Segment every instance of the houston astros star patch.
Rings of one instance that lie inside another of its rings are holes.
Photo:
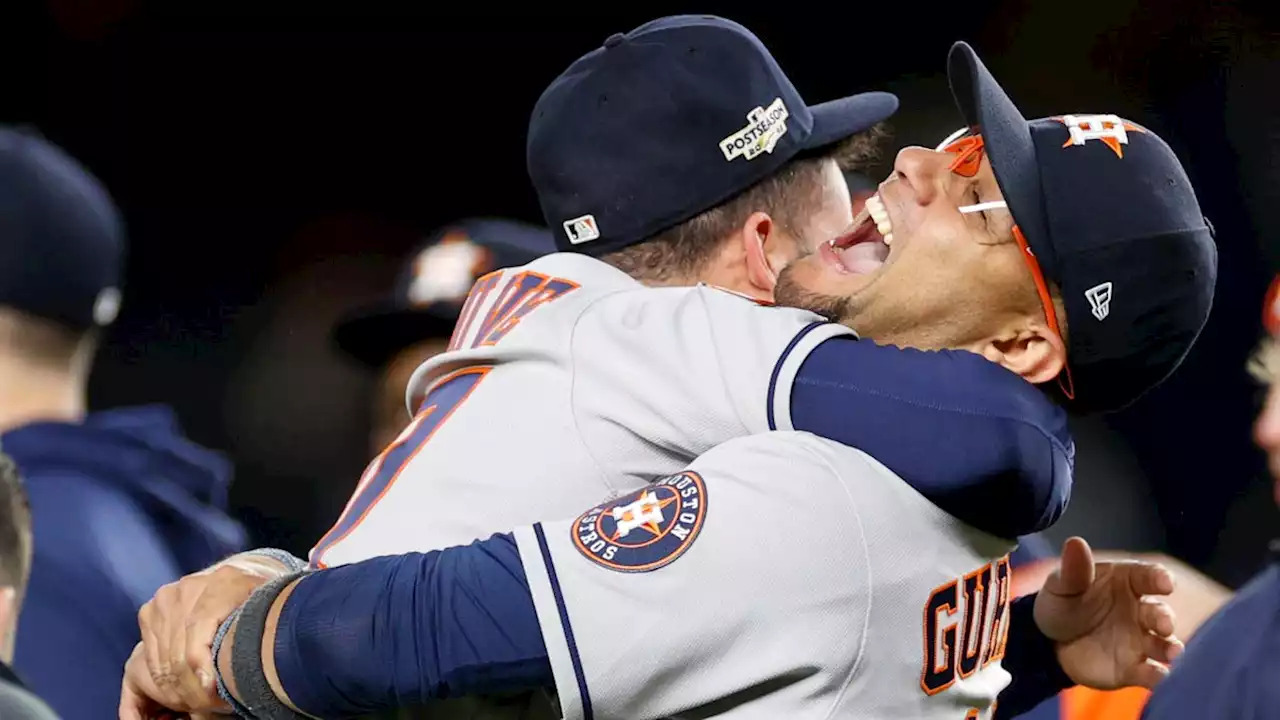
[[[645,488],[596,507],[580,516],[574,524],[572,532],[575,546],[588,559],[608,569],[623,572],[647,572],[666,566],[681,556],[697,537],[705,520],[707,495],[704,481],[697,473],[689,471],[655,481]]]

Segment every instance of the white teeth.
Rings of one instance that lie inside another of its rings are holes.
[[[865,200],[865,205],[872,219],[876,224],[878,232],[884,237],[885,243],[887,245],[891,244],[893,227],[889,216],[881,200],[878,195],[873,195]]]

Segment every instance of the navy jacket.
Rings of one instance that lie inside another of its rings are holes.
[[[1232,600],[1198,630],[1182,656],[1176,660],[1171,675],[1155,688],[1143,713],[1143,720],[1170,720],[1216,718],[1255,720],[1280,717],[1280,668],[1276,664],[1280,654],[1280,555],[1272,545],[1276,561],[1235,594]]]
[[[223,456],[184,439],[172,410],[161,405],[94,413],[82,424],[48,422],[26,425],[0,436],[1,447],[14,458],[26,484],[33,514],[34,562],[19,622],[15,667],[31,688],[64,717],[88,720],[116,718],[123,667],[139,637],[136,612],[159,587],[244,548],[244,529],[225,512],[231,466]]]

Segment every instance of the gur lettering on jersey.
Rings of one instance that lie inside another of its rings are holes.
[[[574,545],[584,557],[596,564],[611,570],[623,572],[648,572],[668,565],[682,555],[698,536],[706,516],[707,498],[705,483],[698,473],[687,472],[659,479],[643,489],[595,507],[579,517],[572,527]]]
[[[1012,591],[1009,559],[1006,555],[963,576],[950,581],[934,589],[924,605],[924,647],[921,689],[926,695],[935,695],[1004,657],[1009,628],[1009,611]]]
[[[778,141],[787,131],[786,121],[790,114],[780,97],[766,108],[758,106],[748,114],[748,125],[721,141],[721,148],[726,160],[733,161],[738,155],[750,160],[763,153],[772,153]]]

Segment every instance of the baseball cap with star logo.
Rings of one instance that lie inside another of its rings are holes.
[[[374,306],[362,308],[343,319],[334,329],[333,340],[344,353],[366,365],[379,367],[401,350],[424,340],[449,338],[463,303],[473,284],[480,276],[500,268],[520,266],[555,250],[554,241],[545,229],[512,220],[479,218],[462,220],[439,229],[413,250],[406,259],[389,298]]]
[[[990,163],[1034,275],[1051,321],[1054,312],[1043,281],[1051,281],[1061,292],[1067,323],[1068,356],[1064,384],[1069,408],[1080,411],[1108,411],[1124,407],[1168,377],[1184,359],[1206,322],[1211,308],[1217,276],[1217,256],[1212,227],[1204,217],[1187,174],[1171,148],[1152,131],[1112,114],[1077,114],[1026,120],[969,45],[960,41],[951,48],[947,70],[953,95],[968,127],[939,146],[953,150],[980,149]]]
[[[805,101],[762,41],[745,26],[713,15],[679,15],[660,18],[606,39],[603,46],[577,59],[548,86],[536,103],[530,120],[526,150],[527,168],[547,222],[562,250],[600,256],[648,239],[726,201],[765,179],[796,157],[834,145],[889,118],[899,106],[895,95],[868,91],[813,105]]]

